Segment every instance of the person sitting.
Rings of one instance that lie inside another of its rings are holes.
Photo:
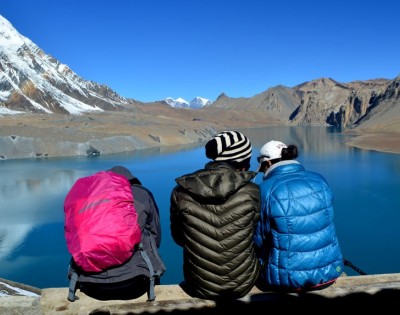
[[[272,290],[305,291],[324,288],[332,284],[343,272],[343,259],[334,224],[333,193],[326,180],[322,175],[306,170],[299,162],[294,159],[298,157],[298,150],[296,145],[287,145],[279,141],[271,140],[262,147],[258,156],[259,166],[259,172],[264,173],[263,181],[260,185],[262,201],[260,219],[255,230],[254,239],[258,257],[262,266],[257,284],[258,288],[265,291]]]
[[[205,145],[206,156],[213,161],[209,161],[204,168],[182,176],[176,179],[176,185],[171,194],[170,217],[170,225],[172,237],[176,244],[183,247],[183,263],[184,280],[181,284],[182,288],[192,296],[208,299],[233,299],[243,297],[253,288],[259,272],[259,266],[253,242],[254,229],[259,217],[260,205],[260,195],[259,186],[252,181],[258,173],[249,171],[252,152],[252,147],[248,138],[238,131],[225,131],[218,134]]]
[[[133,195],[134,205],[137,215],[137,221],[140,227],[141,233],[140,249],[134,251],[132,256],[124,263],[99,272],[83,272],[72,259],[68,273],[68,278],[73,278],[73,273],[77,274],[77,285],[79,289],[87,295],[100,300],[122,300],[138,298],[148,291],[149,300],[155,299],[154,286],[160,282],[160,278],[164,273],[166,269],[165,265],[160,255],[159,250],[161,243],[161,226],[158,207],[153,195],[148,189],[143,186],[140,180],[129,171],[126,167],[120,166],[115,166],[106,171],[124,176],[129,182],[131,191]],[[77,289],[70,287],[70,291]],[[71,285],[75,284],[71,279]]]

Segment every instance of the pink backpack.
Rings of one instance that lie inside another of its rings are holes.
[[[132,256],[136,246],[141,242],[141,233],[130,184],[126,177],[109,171],[102,171],[93,175],[78,179],[67,194],[64,204],[65,222],[64,229],[67,248],[76,264],[85,272],[99,272],[111,267],[123,264]]]

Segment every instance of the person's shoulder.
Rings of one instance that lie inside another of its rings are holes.
[[[150,195],[152,196],[153,195],[150,189],[146,188],[145,186],[139,185],[132,185],[132,188],[134,192],[143,194]]]
[[[249,190],[255,190],[255,191],[259,192],[261,188],[260,189],[260,185],[252,181],[249,181],[245,186],[246,189]]]
[[[200,168],[200,169],[195,170],[191,172],[183,174],[175,178],[175,182],[180,182],[178,181],[184,180],[191,177],[196,176],[207,171],[208,170],[204,168]]]
[[[326,182],[326,178],[320,173],[315,171],[307,170],[303,173],[308,177],[312,177],[321,181]]]
[[[331,191],[331,188],[326,178],[320,173],[313,171],[305,171],[303,180],[309,184],[311,180],[313,182],[316,184],[320,185],[320,187],[327,191]]]

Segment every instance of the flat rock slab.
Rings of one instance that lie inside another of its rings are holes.
[[[291,310],[299,312],[309,312],[313,309],[317,310],[319,306],[333,310],[344,311],[343,307],[357,307],[357,310],[368,310],[372,307],[379,307],[383,309],[390,307],[397,307],[400,296],[400,274],[383,274],[376,275],[341,277],[331,286],[322,290],[305,293],[284,293],[262,292],[255,288],[247,295],[241,299],[230,301],[216,301],[194,298],[185,293],[179,285],[159,285],[155,287],[156,301],[147,302],[147,294],[133,300],[122,300],[100,301],[87,296],[78,290],[76,295],[80,298],[74,302],[67,301],[68,288],[51,288],[42,290],[41,301],[42,314],[76,315],[91,314],[108,314],[112,315],[135,314],[224,314],[231,312],[245,312],[250,315],[265,313],[266,308],[280,310]]]

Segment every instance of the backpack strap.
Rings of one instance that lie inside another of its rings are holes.
[[[139,249],[142,257],[146,263],[148,267],[150,275],[150,285],[147,293],[148,297],[148,301],[154,301],[156,297],[154,288],[155,286],[155,275],[154,268],[151,262],[149,257],[143,247],[142,243],[139,244]]]
[[[74,268],[73,269],[70,265],[70,281],[68,295],[68,299],[70,302],[74,302],[74,301],[79,299],[80,298],[75,295],[77,285],[78,277],[78,275]]]
[[[157,261],[159,265],[158,266],[159,269],[155,271],[155,276],[160,277],[163,275],[166,269],[165,265],[159,254],[158,248],[155,240],[147,230],[147,234],[149,234],[150,238],[150,245],[155,258]]]

